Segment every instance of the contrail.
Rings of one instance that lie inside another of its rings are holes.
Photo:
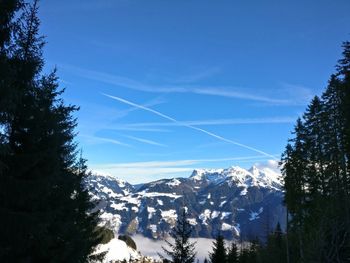
[[[152,113],[185,127],[191,128],[191,129],[199,131],[208,135],[215,138],[228,143],[242,147],[261,154],[270,158],[277,160],[275,156],[272,155],[260,150],[250,146],[231,140],[215,134],[206,130],[181,122],[175,119],[160,112],[144,106],[132,102],[119,97],[114,96],[103,93],[102,92],[103,95],[113,99],[121,102]]]

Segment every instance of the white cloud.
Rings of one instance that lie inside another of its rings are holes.
[[[263,169],[267,168],[270,169],[279,174],[280,172],[281,174],[279,163],[279,161],[275,160],[265,160],[267,161],[259,162],[254,163],[254,167],[255,166],[259,169]]]
[[[152,240],[141,235],[134,235],[132,237],[136,243],[139,251],[144,255],[151,256],[155,258],[159,258],[158,253],[165,256],[162,247],[168,248],[168,246],[164,240]],[[212,250],[214,239],[202,238],[190,238],[190,242],[196,242],[195,247],[196,253],[196,258],[203,262],[205,258],[209,259],[209,254]],[[231,241],[224,240],[227,247]],[[167,240],[172,243],[174,241],[171,239]]]

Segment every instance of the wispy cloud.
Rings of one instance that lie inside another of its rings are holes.
[[[213,68],[208,68],[199,72],[188,75],[183,76],[176,78],[175,77],[175,82],[180,83],[194,83],[201,80],[208,78],[220,72],[220,68],[218,67],[211,67]]]
[[[130,128],[134,128],[138,127],[142,128],[149,127],[163,127],[184,126],[188,125],[195,126],[200,126],[227,125],[250,124],[274,124],[291,123],[295,123],[296,116],[292,117],[281,117],[259,118],[245,118],[225,119],[221,119],[199,120],[186,121],[170,122],[155,122],[135,123],[125,124],[121,127]]]
[[[194,159],[159,161],[135,162],[104,164],[91,164],[90,166],[92,170],[98,173],[111,175],[126,180],[131,183],[138,183],[147,182],[159,179],[179,177],[187,177],[194,169],[206,167],[210,163],[230,161],[234,161],[242,163],[246,162],[250,163],[255,162],[261,162],[260,168],[264,162],[268,161],[267,157],[263,158],[261,156],[225,157],[227,158],[199,159]]]
[[[81,104],[81,108],[79,112],[80,116],[81,116],[78,124],[79,126],[79,131],[83,134],[89,136],[94,137],[97,133],[105,131],[146,132],[170,132],[170,130],[164,128],[150,127],[127,127],[120,124],[119,120],[126,117],[130,114],[141,109],[134,107],[123,107],[124,109],[113,107],[105,104],[89,103],[85,103],[80,101],[76,104]],[[148,107],[158,105],[166,102],[162,97],[157,97],[148,101],[143,104]]]
[[[270,103],[276,105],[286,105],[295,104],[294,99],[283,99],[254,94],[253,92],[249,93],[245,92],[242,88],[236,87],[210,87],[187,85],[165,85],[161,86],[153,85],[148,85],[132,79],[103,72],[86,69],[69,65],[59,65],[63,68],[70,71],[75,74],[85,78],[109,84],[120,87],[122,87],[139,91],[155,93],[188,93],[204,95],[248,100],[266,103]]]
[[[98,166],[108,168],[141,168],[145,169],[149,168],[153,168],[176,167],[180,167],[185,166],[202,164],[212,162],[235,161],[242,161],[246,160],[250,161],[263,158],[261,155],[256,155],[252,156],[229,157],[218,158],[196,159],[183,159],[177,160],[157,161],[135,162],[120,163],[106,164],[102,164]],[[278,157],[280,155],[273,155],[274,157]],[[265,157],[266,161],[269,158]]]
[[[315,94],[315,90],[300,84],[296,84],[283,82],[281,83],[280,84],[281,88],[279,89],[279,93],[282,93],[289,97],[293,98],[293,100],[294,104],[299,105],[305,105],[309,103]]]
[[[190,159],[188,160],[179,160],[161,161],[157,161],[137,162],[117,163],[99,165],[99,166],[107,169],[112,168],[140,168],[144,169],[153,168],[161,168],[178,167],[192,165],[200,163],[209,160],[200,160]]]
[[[167,147],[167,145],[163,144],[147,139],[137,137],[133,136],[125,135],[125,137],[139,142],[151,145],[163,147]]]
[[[123,131],[127,131],[144,132],[169,132],[171,131],[166,129],[150,128],[140,127],[136,126],[134,127],[126,125],[119,125],[115,127],[114,128],[111,124],[108,128],[108,130]]]
[[[181,126],[187,127],[191,129],[196,130],[200,132],[222,141],[253,151],[269,157],[276,158],[270,154],[253,147],[234,141],[213,133],[201,128],[195,127],[197,126],[187,125],[183,125]],[[113,96],[107,94],[103,94],[103,95],[115,100],[144,110],[152,113],[170,121],[176,123],[181,123],[175,119],[160,112],[144,106],[139,104],[137,104],[119,97]]]
[[[197,94],[208,95],[218,96],[230,98],[243,99],[262,102],[269,103],[284,105],[289,104],[291,100],[285,99],[277,99],[264,96],[260,96],[240,91],[238,88],[226,87],[222,87],[224,88],[192,88],[191,91],[192,92]]]
[[[95,136],[85,135],[80,135],[77,137],[84,139],[86,143],[96,144],[101,143],[109,143],[122,146],[128,147],[132,147],[131,145],[121,142],[121,141],[109,138]]]

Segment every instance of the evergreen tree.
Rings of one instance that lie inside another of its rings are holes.
[[[257,257],[259,258],[259,262],[274,263],[286,262],[285,243],[284,238],[285,238],[283,234],[279,223],[278,223],[274,231],[269,236],[266,245],[264,246],[259,247],[257,251]]]
[[[306,142],[306,130],[303,121],[299,118],[294,128],[295,139],[291,141],[294,145],[288,144],[282,158],[283,166],[282,171],[285,175],[284,180],[284,186],[287,190],[285,194],[285,202],[287,203],[289,212],[293,215],[292,220],[288,223],[290,224],[289,228],[296,233],[297,239],[299,259],[303,262],[304,254],[304,241],[303,236],[304,220],[305,214],[304,210],[306,203],[306,171],[307,161],[305,148]]]
[[[302,118],[297,121],[294,133],[295,137],[287,146],[281,161],[285,184],[285,201],[291,217],[288,223],[288,240],[291,245],[290,253],[293,262],[344,262],[350,257],[350,190],[349,155],[349,115],[350,110],[349,106],[350,80],[349,76],[350,60],[350,43],[345,41],[343,54],[344,58],[339,61],[336,74],[332,75],[325,91],[320,98],[316,96],[311,102]]]
[[[239,254],[238,261],[240,263],[250,263],[249,253],[249,249],[248,248],[245,248],[241,249],[241,250]]]
[[[344,179],[343,179],[345,187],[344,192],[344,198],[343,196],[345,211],[344,210],[345,224],[346,227],[345,232],[349,237],[350,229],[350,166],[350,41],[343,42],[343,58],[338,62],[337,69],[337,73],[338,77],[341,81],[341,87],[343,96],[342,99],[342,105],[341,109],[344,114],[344,136],[342,137],[344,142],[344,147],[346,159],[346,171],[344,174]],[[350,238],[347,238],[344,247],[347,247],[347,251],[343,251],[344,257],[350,258]]]
[[[238,250],[237,246],[233,241],[231,245],[231,246],[228,251],[227,258],[227,263],[238,263]]]
[[[349,176],[350,172],[350,161],[349,163],[350,157],[350,41],[343,42],[343,58],[338,62],[337,69],[337,75],[341,82],[341,87],[343,96],[342,99],[342,111],[344,114],[344,138],[343,136],[344,141],[345,149],[348,162],[347,163],[347,171],[348,177],[347,186],[350,186],[349,180],[350,180]],[[350,192],[350,188],[347,188],[348,193]]]
[[[77,159],[76,146],[74,142],[76,120],[71,116],[78,108],[70,105],[66,106],[60,97],[63,91],[59,89],[55,71],[48,75],[42,75],[41,71],[44,64],[42,53],[44,39],[38,34],[40,22],[37,16],[38,8],[37,0],[30,4],[20,5],[16,0],[16,8],[12,8],[13,12],[20,6],[22,13],[18,15],[19,19],[15,26],[9,27],[12,31],[7,35],[13,39],[6,42],[13,42],[13,46],[5,55],[11,66],[11,75],[5,78],[1,75],[1,94],[5,94],[13,104],[10,108],[7,103],[1,103],[1,117],[3,128],[3,142],[8,150],[1,155],[2,168],[0,190],[0,224],[5,226],[0,238],[0,262],[85,262],[92,251],[93,247],[99,243],[100,236],[97,230],[97,214],[87,214],[91,207],[87,192],[83,189],[82,180],[86,173],[86,168],[82,159]]]
[[[16,89],[12,86],[15,81],[14,75],[16,71],[14,65],[14,60],[11,56],[13,41],[14,28],[18,25],[14,19],[15,14],[22,5],[21,1],[12,0],[0,1],[0,176],[6,167],[4,161],[5,155],[9,153],[8,140],[6,130],[8,127],[9,121],[14,113],[14,109],[17,104],[15,99],[16,95]]]
[[[210,257],[211,263],[222,263],[226,262],[227,258],[225,245],[223,236],[219,234],[216,239],[213,243],[213,251],[210,255]]]
[[[276,228],[273,234],[275,240],[276,246],[279,249],[277,250],[281,250],[283,245],[283,235],[281,227],[279,221],[276,226]]]
[[[171,258],[171,263],[194,263],[196,255],[195,248],[195,243],[190,242],[189,238],[190,238],[192,232],[192,228],[191,224],[187,221],[187,215],[185,209],[182,209],[182,214],[177,220],[176,225],[172,231],[171,235],[174,239],[175,244],[169,243],[171,242],[166,241],[170,248],[170,249],[163,248],[164,252]]]

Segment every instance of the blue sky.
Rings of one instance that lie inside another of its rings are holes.
[[[46,71],[57,66],[62,88],[66,88],[65,101],[82,107],[77,114],[79,124],[77,128],[79,142],[90,168],[122,178],[134,183],[144,182],[164,177],[188,176],[194,168],[224,168],[235,164],[247,168],[256,163],[261,164],[280,157],[297,117],[301,115],[311,97],[321,93],[341,54],[341,42],[350,39],[350,2],[346,0],[294,1],[224,1],[104,0],[41,1],[40,17],[42,22],[42,31],[48,43],[45,48]]]

